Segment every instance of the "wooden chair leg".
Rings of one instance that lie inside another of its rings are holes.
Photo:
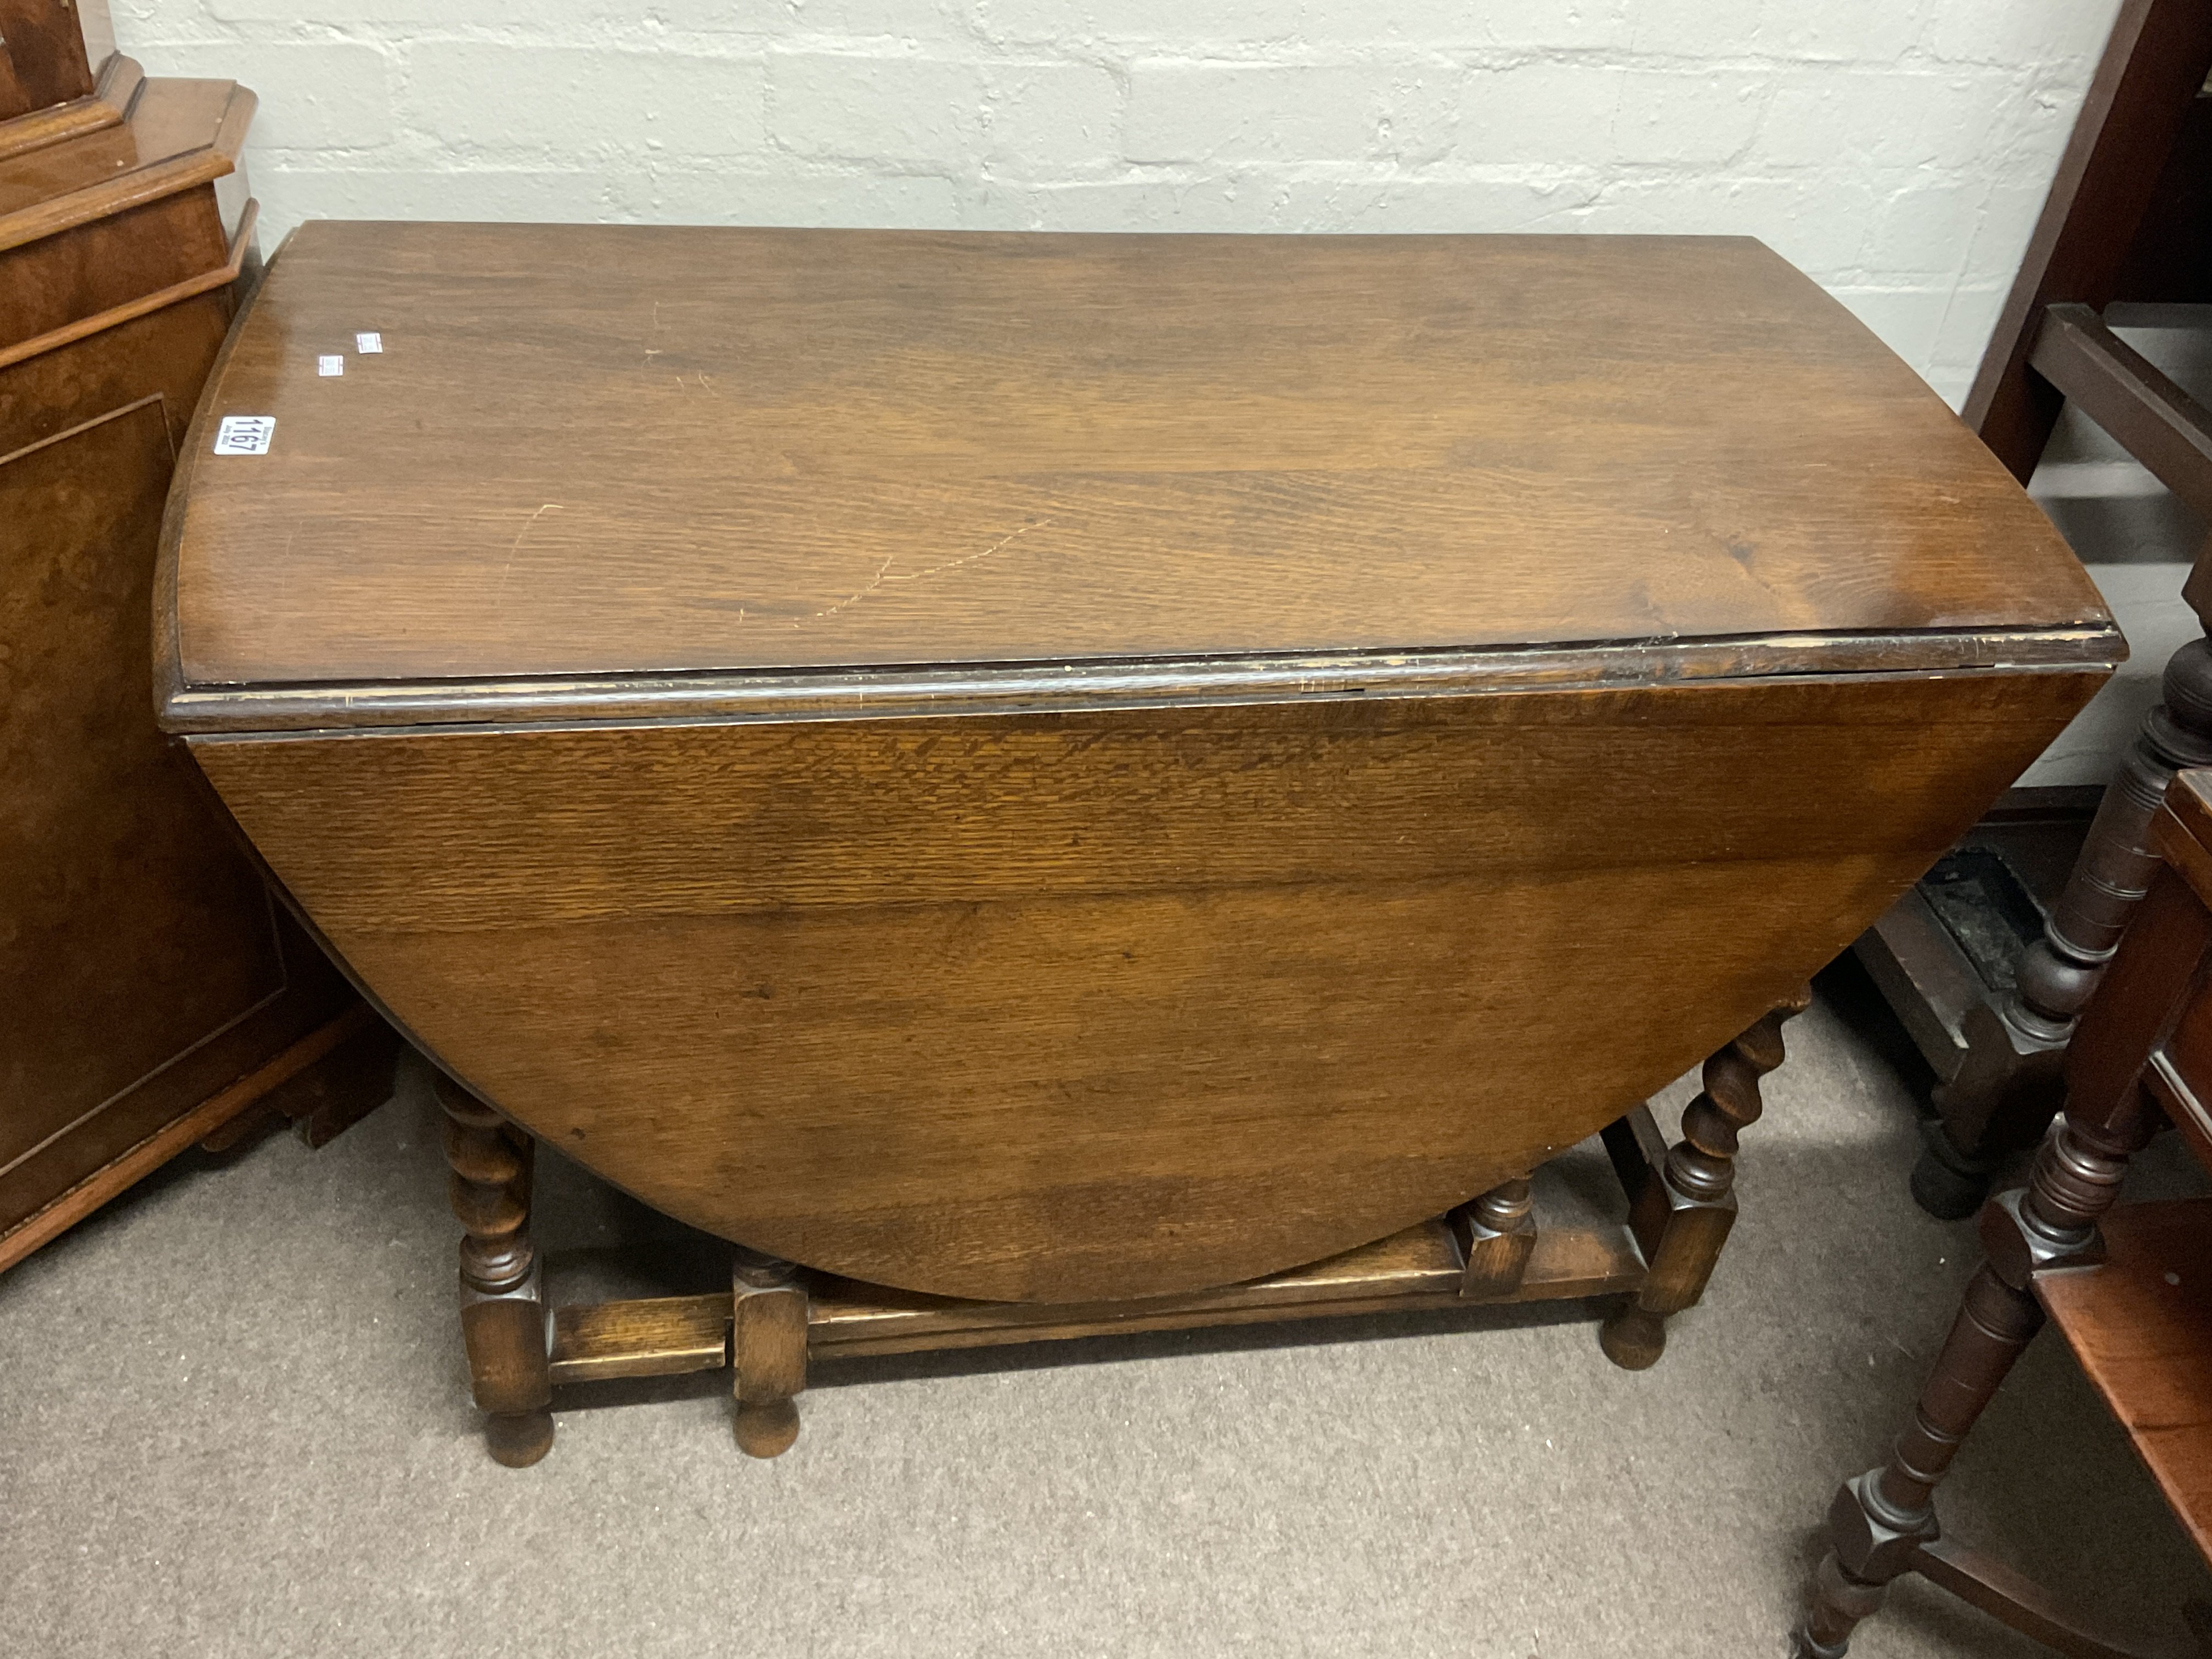
[[[1763,1109],[1759,1080],[1784,1060],[1783,1024],[1810,1005],[1809,988],[1770,1012],[1705,1062],[1702,1091],[1683,1114],[1683,1139],[1673,1147],[1653,1177],[1644,1180],[1632,1202],[1631,1224],[1648,1263],[1648,1277],[1641,1291],[1619,1305],[1601,1328],[1601,1345],[1607,1357],[1626,1369],[1647,1369],[1664,1352],[1666,1318],[1695,1304],[1701,1297],[1735,1219],[1734,1164],[1741,1131],[1759,1119]]]
[[[2199,638],[2180,647],[2166,665],[2162,683],[2163,701],[2148,714],[2119,774],[2109,787],[2059,901],[2049,915],[2043,936],[2027,950],[2017,968],[2016,1002],[2006,1012],[2026,1030],[2057,1042],[2067,1039],[2160,863],[2148,843],[2149,824],[2177,769],[2212,764],[2212,643]]]
[[[1797,1646],[1800,1659],[1840,1659],[1856,1624],[1880,1609],[1889,1583],[1911,1568],[1913,1553],[1938,1531],[1929,1498],[1962,1441],[2043,1321],[2033,1297],[2005,1283],[1986,1263],[1971,1282],[1957,1319],[1924,1388],[1911,1425],[1897,1443],[1888,1465],[1846,1482],[1832,1504],[1828,1522],[1830,1548],[1820,1565]]]
[[[1835,1497],[1828,1516],[1828,1541],[1796,1638],[1797,1659],[1841,1659],[1856,1625],[1879,1609],[1891,1581],[1923,1565],[1923,1550],[1939,1536],[1932,1496],[1964,1440],[2045,1319],[2030,1285],[2036,1271],[2094,1261],[2100,1254],[2094,1224],[2115,1197],[2127,1160],[2142,1139],[2120,1139],[2062,1116],[2039,1153],[2030,1187],[1996,1196],[1984,1210],[1979,1228],[1987,1259],[1974,1277],[1907,1428],[1896,1443],[1887,1465],[1847,1481]],[[2141,1133],[2146,1138],[2155,1118],[2146,1118]]]
[[[526,1467],[544,1458],[553,1442],[548,1326],[540,1262],[527,1231],[534,1142],[451,1079],[439,1073],[434,1086],[447,1120],[444,1135],[452,1206],[466,1232],[459,1250],[461,1319],[477,1405],[485,1412],[487,1446],[495,1460],[510,1467]]]
[[[772,1458],[788,1449],[799,1435],[799,1418],[794,1398],[806,1385],[808,1297],[793,1263],[739,1248],[733,1268],[732,1358],[735,1437],[739,1448],[750,1457]]]

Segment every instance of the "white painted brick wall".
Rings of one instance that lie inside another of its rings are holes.
[[[2116,9],[2117,0],[110,0],[118,41],[154,73],[235,76],[261,95],[247,162],[271,241],[305,216],[482,217],[972,227],[1328,231],[1547,230],[1718,232],[1757,234],[1830,288],[1954,402],[1964,393]]]

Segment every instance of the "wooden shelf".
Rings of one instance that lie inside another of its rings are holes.
[[[2133,1443],[2199,1549],[2212,1558],[2212,1198],[2121,1206],[2108,1212],[2100,1224],[2109,1257],[2100,1266],[2047,1272],[2035,1276],[2035,1293]]]

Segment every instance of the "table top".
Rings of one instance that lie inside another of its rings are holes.
[[[1125,235],[311,222],[286,241],[214,382],[183,465],[167,551],[169,689],[1467,650],[1589,643],[1885,636],[1892,668],[1990,661],[1988,635],[2075,632],[2044,654],[2110,662],[2121,653],[2097,593],[2039,510],[1923,382],[1836,301],[1755,240],[1733,238]],[[212,453],[223,416],[273,416],[265,454]]]

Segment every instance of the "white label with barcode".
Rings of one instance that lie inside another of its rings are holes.
[[[380,331],[362,331],[356,334],[356,349],[362,354],[380,354],[383,350]]]
[[[322,377],[336,377],[343,374],[344,360],[342,354],[318,356],[318,374]]]
[[[273,416],[222,416],[213,450],[216,455],[258,455],[269,453],[275,423]]]

